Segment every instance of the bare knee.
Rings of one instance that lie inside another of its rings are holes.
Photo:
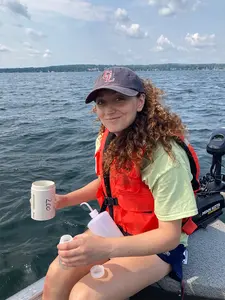
[[[58,256],[50,265],[49,267],[46,275],[46,279],[55,281],[55,279],[59,278],[60,274],[62,274],[59,264]]]
[[[43,298],[41,298],[45,300],[52,299],[68,300],[69,295],[71,290],[73,286],[77,281],[76,278],[76,271],[75,269],[71,270],[65,270],[60,266],[58,256],[50,265],[47,273],[44,285],[43,294]],[[73,277],[74,272],[75,274]]]
[[[61,291],[65,289],[63,288],[69,289],[68,294],[72,288],[72,287],[76,282],[75,278],[77,277],[75,276],[70,276],[75,273],[76,273],[75,270],[64,270],[60,265],[58,257],[50,264],[50,265],[47,272],[44,285],[44,295],[47,291],[52,290],[60,292]]]
[[[50,265],[47,272],[45,279],[43,293],[43,299],[47,299],[50,298],[49,293],[51,293],[61,290],[61,286],[60,283],[64,281],[60,280],[60,271],[59,266],[57,263],[58,259],[56,258]]]
[[[79,282],[75,284],[70,294],[69,299],[70,300],[90,300],[88,299],[95,300],[110,300],[110,299],[101,294],[94,289],[85,284],[81,282]]]
[[[49,296],[49,299],[58,299],[62,300],[66,299],[68,300],[70,292],[76,283],[88,273],[90,269],[90,266],[84,266],[76,267],[65,269],[60,265],[59,260],[57,257],[51,264],[49,267],[46,277],[44,288],[44,298],[48,299],[47,294],[53,293],[59,295],[58,298],[54,298]]]

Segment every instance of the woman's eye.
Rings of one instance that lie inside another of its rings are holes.
[[[96,104],[99,105],[103,105],[103,101],[101,100],[96,100]]]
[[[125,98],[121,97],[119,97],[115,100],[118,102],[126,101],[125,100]]]

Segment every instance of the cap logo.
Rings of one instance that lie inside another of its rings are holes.
[[[105,82],[112,82],[116,79],[113,77],[113,74],[112,70],[108,70],[104,71],[104,72],[102,77]]]

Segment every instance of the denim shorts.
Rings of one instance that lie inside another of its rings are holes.
[[[182,267],[183,261],[185,257],[184,253],[186,249],[184,245],[183,244],[179,244],[176,248],[170,251],[158,254],[157,254],[162,260],[171,265],[172,269],[170,273],[169,274],[170,277],[180,282],[181,282],[183,278],[183,274]]]

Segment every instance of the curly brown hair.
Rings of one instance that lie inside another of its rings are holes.
[[[141,168],[143,159],[143,156],[153,162],[153,154],[159,144],[161,144],[170,157],[173,159],[171,140],[177,140],[177,136],[185,136],[187,131],[179,116],[175,113],[171,112],[169,108],[163,105],[160,100],[164,92],[158,88],[155,87],[149,79],[143,80],[146,97],[145,104],[142,111],[138,112],[134,123],[127,128],[118,136],[113,139],[104,155],[104,162],[103,167],[105,172],[108,172],[111,164],[116,157],[115,166],[117,170],[126,168],[129,171],[134,163],[136,167]],[[99,134],[103,134],[105,127],[101,123]]]

